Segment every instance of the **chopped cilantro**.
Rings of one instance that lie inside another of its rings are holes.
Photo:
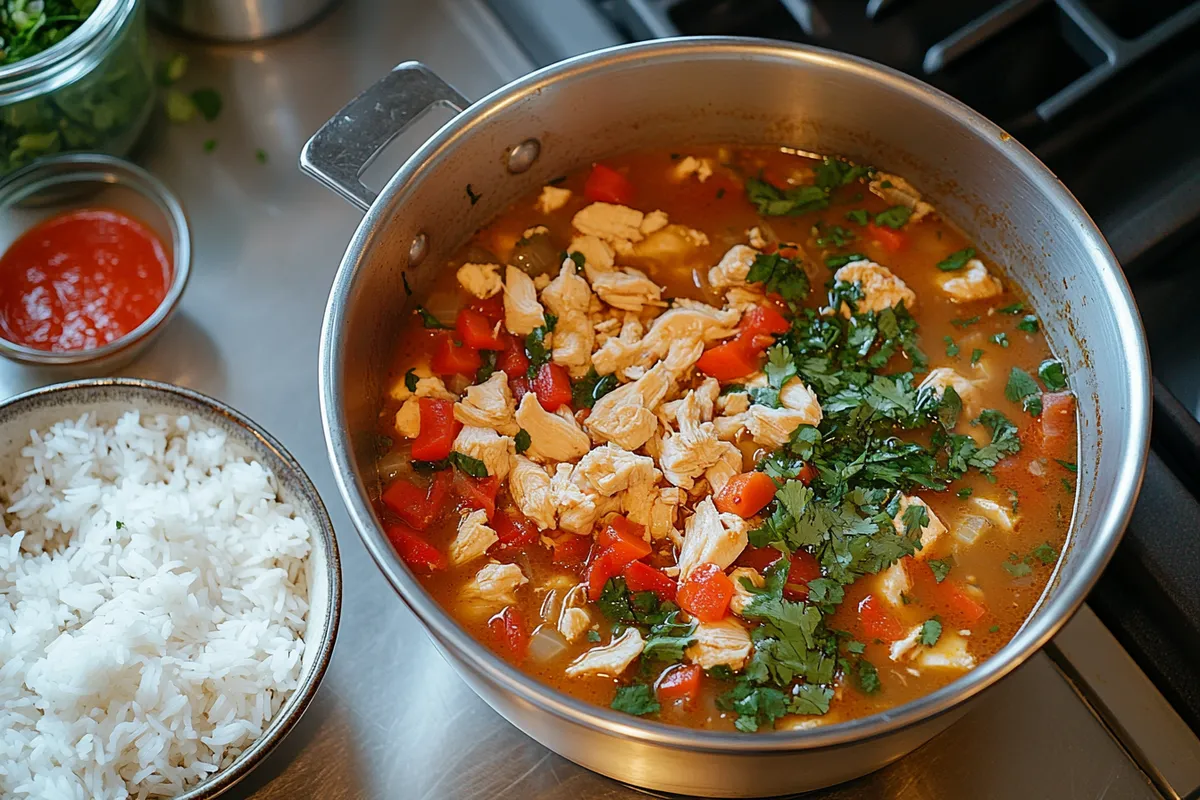
[[[937,583],[944,581],[955,562],[952,554],[943,559],[931,559],[927,561]]]
[[[953,338],[947,335],[943,337],[943,341],[945,342],[946,346],[945,352],[948,357],[955,357],[959,354],[960,350],[959,346],[955,343]]]
[[[874,220],[875,224],[879,226],[885,226],[894,229],[899,229],[907,223],[912,213],[910,209],[901,205],[897,205],[875,215]]]
[[[483,461],[459,452],[454,451],[450,453],[449,462],[468,475],[475,478],[487,478],[489,473],[486,466]]]
[[[1041,363],[1038,369],[1038,374],[1043,383],[1049,391],[1054,392],[1060,391],[1066,388],[1067,382],[1062,364],[1056,360],[1050,359]]]
[[[472,206],[473,206],[482,198],[482,194],[474,191],[470,183],[466,184],[466,193]]]
[[[829,203],[829,190],[815,185],[804,185],[782,190],[763,180],[751,178],[746,181],[747,198],[755,205],[758,214],[765,216],[794,216],[809,212],[827,208]]]
[[[1007,306],[1002,307],[998,309],[999,313],[1014,315],[1014,316],[1023,312],[1025,307],[1024,302],[1019,301]]]
[[[594,629],[589,629],[586,634],[586,638],[588,642],[594,643],[598,643],[601,639],[600,633]]]
[[[1030,555],[1038,560],[1044,565],[1050,565],[1054,563],[1058,560],[1058,552],[1049,542],[1045,542],[1034,547],[1031,551]]]
[[[881,688],[881,683],[876,667],[865,659],[859,659],[854,675],[856,686],[865,694],[876,694]]]
[[[833,687],[808,684],[797,686],[788,707],[789,713],[801,715],[825,715],[829,710],[831,701],[833,697]]]
[[[981,317],[977,315],[968,318],[952,319],[951,324],[959,328],[963,328],[980,322]]]
[[[635,684],[630,686],[623,686],[618,688],[610,707],[615,710],[637,716],[657,713],[662,709],[655,697],[653,690],[646,684]]]
[[[1009,557],[1003,564],[1004,569],[1014,578],[1018,578],[1028,576],[1032,571],[1032,567],[1016,554],[1012,553]]]
[[[993,624],[988,630],[989,633],[995,633],[999,632],[1000,628],[999,624]]]
[[[1076,463],[1063,460],[1059,459],[1055,459],[1056,463],[1071,472],[1077,472],[1078,468]]]
[[[427,329],[437,329],[452,330],[455,326],[444,324],[431,313],[422,306],[418,305],[415,312],[421,317],[423,327]]]
[[[1018,452],[1021,448],[1016,426],[1000,412],[988,409],[983,412],[972,424],[982,424],[992,429],[992,440],[988,445],[977,449],[967,457],[968,464],[986,472],[992,468],[1004,456]]]
[[[444,470],[450,468],[450,463],[449,459],[443,459],[436,461],[425,461],[415,460],[410,463],[414,471],[421,473],[435,472]]]
[[[856,640],[852,640],[846,643],[846,651],[852,654],[861,655],[865,650],[865,644]]]
[[[479,353],[481,360],[481,364],[475,376],[475,383],[482,383],[488,380],[496,371],[497,352],[492,350],[480,350]]]
[[[920,644],[931,647],[935,645],[941,636],[942,630],[942,624],[937,616],[922,623],[919,638]]]
[[[1075,491],[1075,488],[1071,481],[1065,478],[1061,478],[1061,484],[1067,493],[1073,495]]]
[[[957,490],[956,495],[961,499],[966,499],[970,497],[973,493],[973,487],[964,487]]]
[[[869,212],[865,209],[856,209],[845,213],[845,218],[859,225],[866,225],[869,220]]]
[[[531,436],[526,429],[520,428],[514,438],[515,448],[516,454],[523,454],[528,450],[531,444]]]
[[[405,374],[404,379],[404,385],[409,392],[415,392],[418,386],[419,378],[415,372],[415,370],[410,368]]]
[[[190,97],[196,109],[206,121],[213,121],[219,116],[223,104],[221,95],[216,90],[209,88],[201,88],[191,92]]]
[[[839,248],[844,246],[856,238],[856,234],[852,231],[839,225],[827,226],[823,226],[819,222],[817,228],[820,234],[815,240],[816,245],[823,248],[828,247],[834,247]]]
[[[526,336],[525,347],[529,362],[527,377],[531,380],[536,377],[542,366],[550,362],[551,356],[551,350],[545,346],[545,337],[554,330],[558,317],[546,311],[545,316],[545,323],[541,326],[537,327]]]
[[[856,181],[866,178],[873,172],[873,168],[865,165],[855,165],[837,158],[825,157],[820,165],[814,168],[815,181],[818,186],[830,191],[839,187],[848,185]]]
[[[836,270],[847,264],[857,261],[863,261],[867,259],[861,253],[850,253],[848,254],[838,254],[825,257],[825,265],[832,270]]]
[[[1025,411],[1034,416],[1040,414],[1042,410],[1042,405],[1040,388],[1031,375],[1018,367],[1011,367],[1009,378],[1005,390],[1005,396],[1011,402],[1021,402]]]
[[[1020,330],[1032,334],[1036,334],[1039,330],[1040,326],[1037,317],[1031,314],[1029,315],[1025,315],[1016,327]]]
[[[572,400],[574,409],[592,408],[600,398],[617,388],[618,382],[616,376],[612,374],[600,376],[592,366],[585,376],[575,381],[572,387]]]
[[[581,253],[577,251],[569,252],[569,257],[575,264],[578,270],[584,269],[586,262],[586,257]]]
[[[798,303],[806,297],[809,291],[809,284],[807,276],[797,262],[776,253],[757,255],[747,274],[746,281],[752,283],[761,283],[768,294],[780,294],[788,303]]]
[[[115,526],[116,530],[122,530],[126,528],[126,526],[124,522],[120,520],[115,520]]]
[[[735,721],[735,727],[742,732],[755,732],[762,726],[773,725],[775,721],[787,714],[787,697],[782,690],[771,687],[754,685],[748,680],[742,679],[730,690],[717,697],[717,707],[723,710],[735,712],[739,715]]]
[[[183,124],[189,122],[195,115],[197,111],[194,101],[188,94],[176,89],[170,89],[165,95],[165,110],[170,123]]]
[[[636,625],[651,626],[664,622],[678,608],[671,602],[660,602],[652,592],[629,592],[623,578],[617,577],[608,580],[603,588],[601,596],[596,602],[597,607],[612,622],[627,625]]]
[[[662,622],[652,625],[642,652],[644,658],[660,661],[677,662],[683,659],[684,650],[696,642],[695,632],[697,626],[695,622],[681,623],[678,618],[679,611],[671,611]]]
[[[917,503],[911,503],[903,512],[902,519],[905,535],[912,537],[918,537],[923,529],[929,526],[930,522],[928,511],[924,505]]]
[[[960,269],[971,259],[975,256],[975,249],[968,247],[953,253],[937,263],[937,268],[942,271],[955,271]]]
[[[972,352],[970,362],[973,365],[977,364],[981,359],[984,354],[983,350],[979,348],[975,348]]]
[[[999,332],[990,337],[990,341],[999,345],[1004,348],[1009,347],[1009,343],[1006,332]]]

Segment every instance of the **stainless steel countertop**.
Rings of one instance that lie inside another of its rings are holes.
[[[345,579],[343,620],[333,661],[314,703],[290,738],[230,797],[291,798],[631,798],[642,795],[563,760],[518,732],[476,697],[437,654],[414,617],[384,581],[353,530],[334,485],[321,432],[316,389],[317,343],[328,287],[359,216],[350,207],[297,172],[299,147],[328,116],[399,61],[418,58],[471,98],[480,96],[530,68],[530,63],[482,5],[472,0],[415,3],[380,0],[349,0],[315,27],[290,38],[253,47],[210,46],[158,37],[161,52],[181,50],[190,56],[189,85],[212,85],[223,93],[225,107],[218,121],[153,129],[138,159],[179,193],[190,217],[194,242],[193,278],[178,315],[156,345],[123,373],[184,384],[218,397],[254,418],[287,445],[321,490],[339,534]],[[969,715],[921,750],[873,776],[819,794],[825,798],[1145,798],[1161,796],[1046,654],[1041,654],[978,702]],[[45,376],[5,362],[0,365],[0,398],[48,382]],[[383,157],[373,173],[386,174],[417,142],[403,140]],[[214,152],[205,153],[201,144],[211,137],[219,141]],[[265,166],[254,158],[259,147],[268,155]],[[1093,630],[1079,635],[1093,643]]]

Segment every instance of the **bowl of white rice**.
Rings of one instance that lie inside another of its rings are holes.
[[[244,416],[204,395],[170,385],[132,379],[96,379],[41,388],[0,403],[0,797],[105,800],[109,798],[214,798],[238,782],[292,729],[315,693],[333,651],[341,603],[340,565],[335,535],[321,499],[304,471],[279,443]]]

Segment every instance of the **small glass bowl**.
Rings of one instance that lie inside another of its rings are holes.
[[[48,370],[56,380],[109,374],[128,363],[156,337],[177,307],[190,273],[190,237],[187,218],[178,200],[163,183],[143,169],[120,158],[98,154],[71,153],[44,158],[10,173],[0,183],[0,254],[23,233],[46,218],[70,210],[103,206],[128,214],[149,226],[170,250],[172,273],[166,296],[152,314],[131,332],[96,349],[60,352],[42,350],[21,345],[0,336],[0,355],[14,361]]]

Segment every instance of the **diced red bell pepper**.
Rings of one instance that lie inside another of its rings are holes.
[[[420,430],[417,438],[413,441],[411,453],[414,460],[423,461],[438,461],[448,457],[452,449],[454,440],[463,426],[454,417],[454,402],[446,399],[423,397],[418,399],[420,422]]]
[[[803,600],[808,598],[808,582],[821,577],[821,569],[818,561],[813,555],[803,550],[797,550],[790,556],[790,563],[784,589],[785,596],[793,600]]]
[[[897,253],[905,249],[908,244],[908,238],[904,233],[885,226],[879,226],[869,222],[866,228],[868,238],[873,239],[881,244],[885,250],[891,253]]]
[[[759,369],[761,358],[760,352],[756,348],[752,338],[743,338],[740,334],[730,340],[705,350],[696,363],[696,368],[701,372],[722,382],[730,382],[754,373]]]
[[[516,378],[509,378],[509,382],[510,390],[514,398],[515,403],[519,406],[524,395],[532,391],[529,380],[524,377],[518,377]]]
[[[752,307],[744,313],[738,327],[740,331],[752,334],[780,334],[787,333],[790,329],[790,324],[784,316],[775,308],[769,305],[758,305]]]
[[[629,591],[640,592],[648,591],[654,593],[660,601],[666,602],[675,600],[678,587],[676,581],[657,569],[641,561],[633,561],[626,566],[623,573]]]
[[[529,635],[523,616],[515,606],[508,606],[498,614],[489,619],[488,626],[497,644],[503,652],[515,662],[519,663],[525,660],[528,651]]]
[[[503,293],[498,293],[489,298],[481,299],[474,299],[468,307],[475,311],[494,323],[503,320],[504,316],[503,297]]]
[[[949,579],[935,585],[938,602],[947,609],[947,616],[956,622],[968,627],[976,623],[987,614],[987,607],[983,602],[975,597],[965,585],[958,581]]]
[[[529,367],[529,361],[522,342],[518,338],[508,334],[503,339],[503,344],[497,359],[497,367],[508,376],[512,388],[512,382],[517,379],[526,380]]]
[[[433,372],[439,375],[448,375],[459,374],[471,376],[475,375],[482,363],[481,358],[476,350],[456,344],[448,332],[441,332],[435,338],[433,353],[431,357],[430,367]]]
[[[868,595],[858,604],[858,620],[863,635],[868,639],[878,639],[885,642],[891,642],[896,641],[903,637],[904,632],[900,622],[887,610],[882,602],[873,595]]]
[[[572,390],[569,373],[560,364],[547,363],[542,365],[532,382],[532,388],[544,410],[553,412],[565,405],[569,405],[572,399]]]
[[[458,499],[458,508],[463,509],[476,509],[485,511],[489,522],[493,519],[496,509],[496,497],[501,483],[496,476],[489,476],[485,478],[474,478],[456,471],[454,479],[454,492]]]
[[[447,557],[410,527],[400,523],[385,525],[385,533],[399,555],[411,568],[430,572],[445,569],[447,565]]]
[[[593,203],[598,201],[622,205],[629,205],[633,200],[635,194],[633,184],[621,173],[602,164],[596,164],[586,180],[584,187],[584,197]]]
[[[451,488],[452,478],[449,471],[442,471],[435,474],[428,487],[421,487],[406,479],[400,477],[391,483],[381,496],[381,501],[408,525],[417,530],[423,530],[443,515]]]
[[[699,697],[703,669],[697,664],[684,665],[680,664],[670,667],[662,673],[656,684],[656,693],[660,703],[664,705],[677,704],[686,709],[690,709],[694,707]]]
[[[752,471],[736,475],[730,479],[716,496],[714,502],[719,511],[733,513],[745,518],[752,517],[769,504],[774,497],[777,488],[773,480],[763,472]]]
[[[609,551],[603,551],[596,554],[586,566],[584,578],[588,588],[588,599],[594,602],[601,597],[605,585],[610,579],[619,575],[625,565],[617,563],[619,559],[615,558]]]
[[[1066,459],[1070,458],[1075,446],[1076,417],[1075,410],[1076,403],[1074,395],[1070,392],[1042,393],[1043,410],[1040,419],[1044,453],[1047,457]]]
[[[696,567],[679,586],[677,600],[680,607],[701,622],[716,622],[725,617],[734,591],[734,586],[732,581],[716,563],[703,563]]]
[[[605,526],[596,535],[596,545],[602,551],[616,551],[619,557],[628,559],[625,563],[643,558],[651,553],[652,548],[646,540],[644,526],[633,522],[622,516],[613,516]]]
[[[498,322],[490,320],[480,312],[469,308],[464,308],[459,311],[456,322],[456,329],[458,336],[466,347],[478,350],[500,350],[505,344],[500,332],[497,328]]]
[[[764,573],[770,566],[785,555],[779,550],[772,547],[757,548],[749,545],[743,551],[736,561],[737,566],[753,568],[760,573]]]
[[[503,550],[522,549],[536,542],[538,537],[538,530],[536,525],[530,520],[517,512],[501,511],[493,520],[493,527],[499,540],[493,547],[494,550]]]
[[[796,479],[800,481],[805,485],[810,485],[818,473],[814,466],[810,463],[804,461],[797,470]]]
[[[562,566],[578,566],[586,561],[592,545],[592,539],[587,536],[566,533],[553,539],[553,553],[552,560],[554,564]]]

